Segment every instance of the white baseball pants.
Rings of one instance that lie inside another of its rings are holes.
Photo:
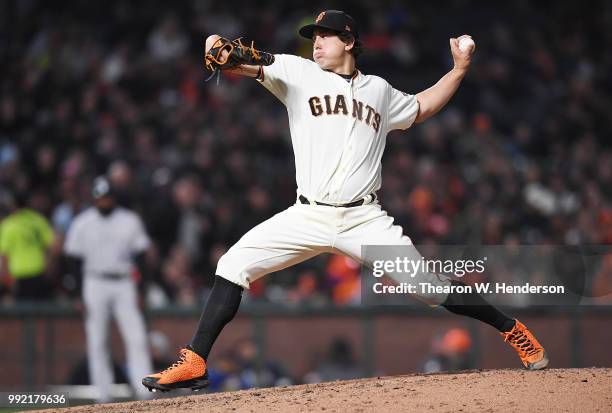
[[[126,351],[129,382],[139,398],[148,398],[148,390],[141,385],[141,379],[152,371],[152,365],[144,320],[138,306],[136,285],[129,277],[124,280],[110,280],[84,276],[83,295],[86,312],[85,321],[90,380],[99,392],[98,402],[110,402],[110,387],[114,381],[110,350],[108,344],[110,320],[112,315],[116,320],[125,345]]]
[[[219,259],[216,274],[248,289],[249,283],[269,273],[286,268],[323,253],[332,253],[349,256],[366,266],[372,269],[372,262],[364,262],[362,255],[362,245],[390,245],[407,247],[410,257],[421,256],[413,245],[409,237],[405,236],[401,227],[393,224],[394,220],[376,202],[351,208],[335,207],[297,203],[253,228],[248,232]],[[420,273],[416,282],[426,282],[436,286],[447,286],[451,283],[447,277],[425,273]],[[447,294],[418,294],[412,296],[434,307],[444,302]],[[386,274],[399,282],[406,279],[404,274]]]

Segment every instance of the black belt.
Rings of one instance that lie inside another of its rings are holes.
[[[103,279],[110,280],[122,280],[127,279],[130,277],[128,275],[120,273],[99,273],[98,277]]]
[[[365,203],[365,197],[361,199],[350,203],[335,205],[316,201],[312,201],[317,205],[327,206],[334,207],[347,207],[345,208],[360,206]],[[312,204],[304,195],[299,195],[298,200],[303,204]],[[368,195],[371,196],[371,202],[375,201],[377,198],[375,193]]]

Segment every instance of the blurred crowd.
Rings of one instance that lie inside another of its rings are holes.
[[[120,203],[139,212],[155,245],[147,256],[151,272],[147,298],[154,305],[199,303],[210,286],[218,258],[249,229],[295,202],[295,172],[285,107],[255,81],[228,76],[206,83],[202,62],[204,38],[213,33],[253,40],[264,51],[310,56],[312,45],[297,37],[297,28],[325,8],[342,8],[358,19],[366,51],[357,64],[364,73],[380,75],[400,90],[415,94],[436,82],[452,65],[447,38],[469,32],[476,41],[477,49],[471,71],[447,108],[424,124],[389,135],[383,171],[382,205],[416,244],[607,244],[612,243],[612,150],[607,136],[612,129],[612,76],[612,28],[612,6],[603,0],[591,2],[587,8],[578,2],[522,1],[500,4],[463,0],[438,3],[367,2],[313,4],[307,7],[269,1],[218,3],[198,0],[175,3],[148,1],[146,6],[123,0],[50,2],[27,0],[0,4],[0,218],[10,214],[15,198],[26,199],[28,205],[49,219],[60,244],[74,216],[90,204],[91,180],[102,173],[110,178]],[[322,257],[254,283],[246,300],[319,305],[359,302],[359,265],[345,257]],[[67,276],[60,256],[49,266],[55,300],[70,295],[75,283]],[[612,280],[612,268],[603,268],[603,279]]]

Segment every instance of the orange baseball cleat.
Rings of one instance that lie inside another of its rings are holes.
[[[143,378],[142,384],[153,392],[158,390],[165,392],[173,389],[182,388],[188,388],[197,391],[208,386],[208,375],[206,365],[206,361],[200,356],[188,347],[180,349],[180,359],[165,370],[161,372],[149,375]]]
[[[525,368],[529,370],[538,370],[546,368],[549,361],[546,353],[544,349],[531,332],[519,321],[515,320],[515,325],[510,332],[500,333],[506,342],[508,342],[517,352]]]

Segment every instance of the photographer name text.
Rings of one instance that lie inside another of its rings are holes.
[[[402,283],[394,285],[386,285],[382,283],[373,283],[373,292],[377,294],[449,294],[453,293],[468,294],[475,292],[482,294],[487,294],[491,293],[500,294],[565,294],[565,287],[561,285],[533,285],[529,283],[514,285],[503,283],[476,283],[473,285],[450,285],[443,286],[426,283],[417,283],[413,284],[407,283]]]

